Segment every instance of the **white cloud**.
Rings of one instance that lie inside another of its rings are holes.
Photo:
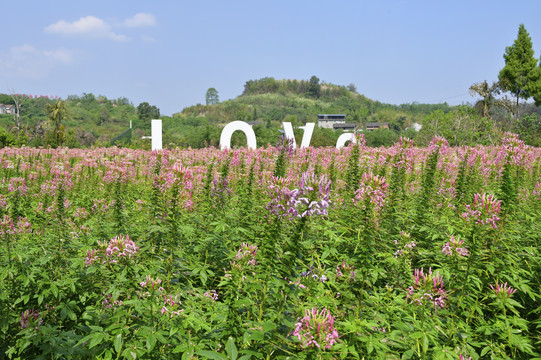
[[[45,32],[54,34],[73,35],[81,35],[96,38],[103,38],[118,41],[125,41],[129,40],[125,35],[117,34],[112,31],[112,26],[102,19],[92,16],[81,17],[80,19],[70,23],[62,20],[50,25],[45,28]]]
[[[125,20],[123,24],[126,27],[142,27],[153,26],[157,23],[156,22],[154,15],[147,13],[138,13],[132,17]]]
[[[42,53],[48,58],[54,61],[56,61],[60,63],[67,64],[71,63],[73,60],[73,55],[71,52],[64,49],[59,49],[55,50],[51,50],[45,51]]]
[[[141,41],[145,43],[152,43],[156,41],[154,38],[148,35],[145,35],[141,36]]]
[[[14,78],[39,79],[46,77],[55,67],[72,63],[74,59],[73,53],[65,49],[47,50],[40,50],[31,45],[25,44],[26,45],[17,46],[10,48],[7,53],[0,53],[0,76]]]

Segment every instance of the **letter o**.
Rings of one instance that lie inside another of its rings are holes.
[[[343,133],[345,134],[341,134],[337,140],[336,147],[338,149],[345,146],[345,143],[348,141],[352,141],[353,143],[357,143],[356,138],[354,133]]]
[[[223,150],[231,147],[231,137],[235,131],[240,131],[244,132],[247,138],[247,147],[251,149],[256,149],[257,147],[256,135],[251,126],[247,123],[243,121],[233,121],[225,126],[222,131],[220,138],[220,148]]]

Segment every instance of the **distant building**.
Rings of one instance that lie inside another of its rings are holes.
[[[336,124],[344,124],[346,120],[346,115],[344,114],[319,114],[318,117],[318,127],[323,128],[333,129],[333,125]]]
[[[0,104],[0,114],[14,114],[15,112],[15,107],[14,105],[10,105]]]
[[[333,125],[333,130],[354,131],[355,131],[356,127],[356,124],[352,123],[336,123],[334,124]]]
[[[318,114],[318,127],[322,128],[326,128],[336,130],[342,130],[346,131],[349,130],[354,131],[356,128],[356,124],[350,124],[346,123],[346,114]]]
[[[368,122],[370,123],[366,123],[366,130],[368,131],[372,131],[380,128],[387,129],[389,128],[388,124],[390,123],[386,122]]]

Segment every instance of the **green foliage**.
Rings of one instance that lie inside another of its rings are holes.
[[[315,75],[310,78],[308,86],[307,93],[310,96],[315,98],[319,98],[321,93],[321,86],[319,83],[319,77],[318,79]]]
[[[160,113],[159,109],[155,106],[151,105],[147,102],[141,102],[137,107],[137,115],[141,125],[144,128],[150,128],[150,120],[155,119],[160,119]]]
[[[387,146],[385,147],[391,146],[399,140],[399,136],[396,132],[389,129],[381,128],[372,131],[367,131],[364,133],[367,146],[374,147]]]
[[[46,144],[51,146],[55,148],[63,145],[64,139],[64,134],[65,128],[62,122],[66,115],[66,108],[65,104],[62,100],[58,100],[53,104],[47,104],[47,109],[50,129],[49,131],[52,135]]]
[[[541,75],[534,53],[532,42],[529,34],[522,23],[520,24],[517,38],[512,46],[507,47],[504,54],[505,64],[504,68],[499,72],[499,81],[503,90],[512,92],[516,99],[516,106],[515,117],[518,118],[518,103],[520,98],[525,99],[530,98],[538,93],[540,89]]]
[[[243,94],[237,98],[212,105],[197,105],[186,108],[172,117],[160,116],[158,108],[143,101],[136,109],[126,98],[108,99],[104,96],[84,92],[82,96],[70,95],[64,102],[66,110],[62,122],[64,136],[70,135],[69,147],[111,144],[112,140],[126,132],[130,124],[134,127],[131,141],[115,144],[135,148],[148,148],[151,142],[140,138],[149,135],[150,119],[160,117],[163,121],[164,148],[184,147],[199,148],[219,145],[221,130],[225,124],[235,120],[243,120],[251,123],[256,134],[258,147],[277,143],[284,121],[291,122],[296,129],[308,122],[316,122],[318,114],[344,113],[347,122],[356,124],[358,129],[363,129],[366,122],[387,122],[391,132],[381,131],[367,134],[368,146],[390,146],[401,136],[415,139],[420,145],[426,145],[435,134],[446,137],[451,145],[495,144],[504,131],[515,131],[530,144],[536,144],[537,119],[541,110],[532,104],[521,104],[521,113],[526,116],[521,122],[511,121],[504,107],[492,102],[490,95],[483,102],[482,108],[465,106],[452,107],[447,104],[420,104],[416,103],[397,105],[385,104],[371,100],[347,87],[322,82],[315,76],[308,80],[277,80],[271,77],[246,82]],[[48,146],[69,145],[58,137],[62,132],[47,127],[48,118],[47,105],[53,105],[54,101],[44,98],[27,98],[21,105],[21,119],[23,134],[13,145]],[[310,145],[317,147],[335,145],[340,132],[316,127]],[[0,126],[14,134],[12,115],[0,115]],[[242,133],[236,132],[232,139],[232,146],[238,147],[245,146],[246,140]],[[414,123],[423,123],[420,137],[410,126]],[[10,96],[2,95],[5,103],[14,102]],[[316,83],[319,87],[319,96],[314,92]],[[486,116],[485,106],[490,110]]]
[[[4,147],[13,145],[16,141],[16,137],[12,134],[7,132],[5,129],[0,127],[0,147]]]
[[[459,106],[446,113],[441,110],[434,111],[423,119],[423,126],[415,140],[420,144],[426,146],[434,136],[440,136],[446,138],[451,146],[457,146],[481,144],[494,144],[499,138],[498,131],[494,122],[487,118],[480,118],[473,108],[466,106]]]
[[[165,150],[159,153],[117,148],[71,149],[2,149],[0,200],[0,323],[0,357],[10,359],[110,359],[338,359],[532,359],[539,358],[539,328],[541,252],[539,241],[541,218],[539,173],[541,153],[506,133],[505,145],[429,149],[417,147],[404,138],[389,148],[372,148],[355,144],[337,151],[334,147],[290,151],[280,179],[272,177],[281,153],[276,148],[229,150]],[[328,211],[305,216],[302,211],[322,205],[325,197]],[[330,191],[325,189],[328,178],[334,181]],[[281,216],[301,209],[300,216]],[[205,120],[192,118],[189,126]],[[415,217],[415,210],[424,212],[422,217]],[[312,337],[320,346],[307,342]]]
[[[69,136],[70,140],[64,139],[63,146],[91,146],[97,141],[101,143],[106,143],[127,129],[132,120],[136,129],[138,120],[134,106],[125,98],[110,100],[101,95],[96,97],[92,94],[84,94],[81,96],[71,95],[64,100],[65,112],[61,120],[61,126],[65,126],[64,137]],[[17,146],[25,144],[32,146],[57,146],[59,139],[60,132],[56,132],[56,122],[51,123],[49,119],[49,108],[55,105],[56,101],[43,97],[37,97],[31,98],[26,95],[21,105],[21,120],[23,133],[22,138],[15,142]],[[13,129],[14,120],[12,115],[0,115],[0,127],[7,129]],[[2,95],[7,100],[12,97],[6,95]]]
[[[219,98],[218,91],[214,88],[209,88],[206,93],[206,105],[215,105],[219,103]]]
[[[533,113],[535,114],[524,114],[521,119],[516,121],[514,130],[526,144],[533,146],[540,147],[541,145],[541,123],[540,121],[541,115]]]

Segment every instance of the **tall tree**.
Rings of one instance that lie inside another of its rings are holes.
[[[219,98],[218,91],[214,88],[209,88],[206,93],[206,105],[214,105],[219,103]]]
[[[60,146],[63,144],[64,136],[64,132],[65,128],[62,124],[62,120],[66,117],[66,107],[64,101],[59,100],[52,104],[47,104],[48,119],[50,123],[54,128],[54,142],[53,146]]]
[[[533,45],[529,34],[522,23],[519,28],[518,36],[513,45],[506,47],[504,56],[505,62],[505,67],[499,72],[499,80],[501,87],[504,91],[508,91],[512,93],[516,99],[516,104],[515,117],[519,118],[519,98],[526,100],[535,95],[539,80],[540,73],[537,69],[537,60],[534,55]]]
[[[539,61],[539,66],[537,67],[538,77],[537,85],[535,91],[534,98],[536,106],[541,106],[541,57]]]
[[[143,102],[138,105],[137,110],[137,114],[140,120],[141,120],[145,121],[153,119],[157,119],[160,117],[160,113],[159,109],[155,106],[151,105],[147,102]]]
[[[500,86],[498,82],[494,82],[490,86],[486,80],[485,81],[474,84],[470,86],[469,91],[472,96],[478,95],[482,97],[482,100],[479,100],[474,106],[474,108],[479,110],[483,117],[490,118],[490,111],[497,102],[496,96],[500,94]]]
[[[314,75],[310,78],[308,88],[308,94],[314,97],[319,98],[321,91],[321,86],[319,83],[320,79]]]
[[[13,115],[16,123],[17,134],[19,134],[21,130],[21,110],[22,104],[29,98],[22,94],[14,94],[12,91],[10,95],[13,101],[15,108]]]

